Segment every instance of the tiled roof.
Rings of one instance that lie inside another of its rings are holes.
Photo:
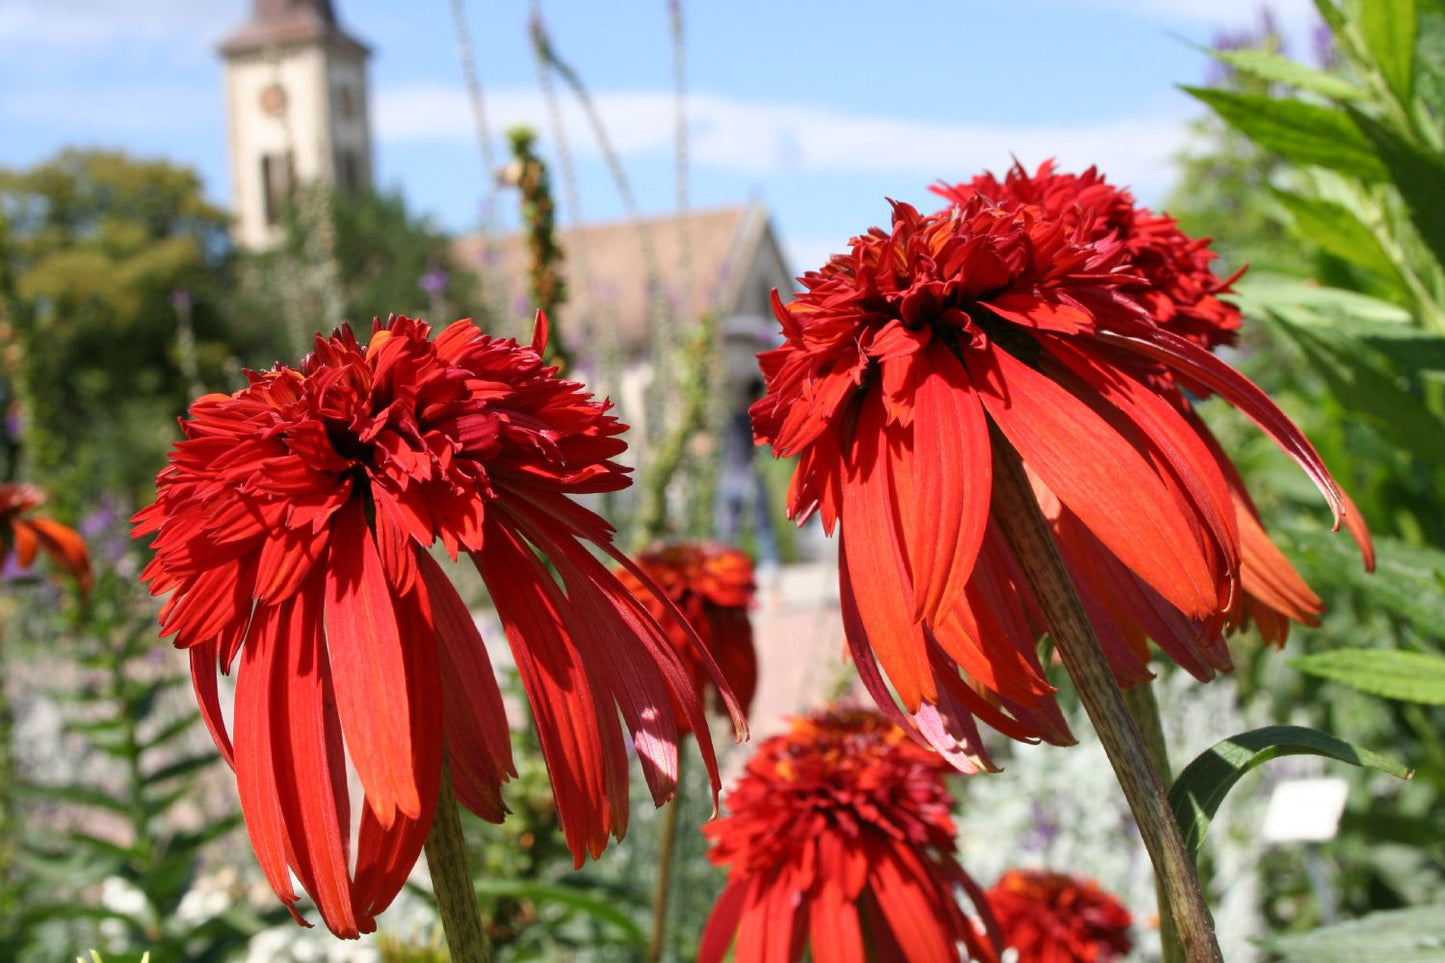
[[[687,324],[711,307],[728,314],[738,300],[737,284],[755,254],[767,224],[765,212],[758,206],[736,206],[693,212],[682,220],[672,216],[644,220],[585,225],[560,232],[568,299],[559,312],[560,329],[573,344],[595,332],[607,331],[622,347],[633,347],[647,340],[650,298],[642,229],[650,236],[662,292],[670,319]],[[456,238],[452,248],[458,264],[478,269],[485,283],[501,284],[508,313],[520,319],[530,313],[526,284],[526,252],[522,235],[511,235],[488,240],[478,234]]]

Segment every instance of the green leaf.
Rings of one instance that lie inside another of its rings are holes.
[[[1266,761],[1283,756],[1305,754],[1322,756],[1376,769],[1406,779],[1414,773],[1396,760],[1343,741],[1317,730],[1295,726],[1271,726],[1236,735],[1220,742],[1194,759],[1180,774],[1169,791],[1169,801],[1192,857],[1196,860],[1212,819],[1227,794],[1243,775]]]
[[[125,801],[112,794],[81,785],[55,785],[18,783],[16,788],[27,796],[48,801],[101,808],[128,817],[130,813],[130,807]]]
[[[626,938],[627,943],[639,949],[646,948],[647,938],[641,926],[623,907],[618,906],[612,894],[589,892],[576,886],[520,880],[496,879],[476,880],[475,889],[480,894],[530,900],[537,903],[555,903],[583,913],[599,921],[616,927]]]
[[[1433,705],[1445,705],[1445,657],[1437,654],[1390,649],[1338,649],[1304,656],[1293,660],[1292,664],[1302,672],[1331,680],[1371,694],[1387,698]]]
[[[1412,95],[1417,17],[1415,0],[1370,0],[1360,6],[1361,30],[1366,47],[1389,86],[1403,105],[1409,105]]]
[[[1266,311],[1287,309],[1293,307],[1307,307],[1341,316],[1402,325],[1410,324],[1413,319],[1409,312],[1397,305],[1353,291],[1329,287],[1288,275],[1261,273],[1253,276],[1248,274],[1233,286],[1240,306],[1247,314],[1256,315]]]
[[[200,753],[176,761],[159,769],[145,777],[146,784],[154,784],[166,780],[191,774],[219,762],[221,757],[214,750],[207,750]]]
[[[1232,50],[1209,48],[1205,52],[1243,73],[1266,81],[1290,85],[1335,100],[1358,100],[1365,98],[1365,92],[1339,76],[1306,66],[1281,55],[1263,49],[1251,48]]]
[[[1389,177],[1405,202],[1413,224],[1439,264],[1445,265],[1445,160],[1437,154],[1423,152],[1412,145],[1387,126],[1351,107],[1347,107],[1350,116],[1387,169]]]
[[[1276,937],[1261,941],[1265,948],[1282,957],[1285,963],[1356,963],[1363,960],[1387,960],[1393,963],[1445,963],[1445,906],[1429,906],[1376,912],[1358,919],[1321,928],[1304,934]]]
[[[1214,89],[1183,86],[1184,90],[1210,107],[1225,121],[1264,147],[1295,163],[1316,165],[1369,181],[1383,180],[1387,173],[1368,141],[1347,115],[1338,110],[1293,99],[1281,99]]]
[[[1287,530],[1299,540],[1302,549],[1296,556],[1301,564],[1301,573],[1310,582],[1348,586],[1358,592],[1367,603],[1411,624],[1420,634],[1445,639],[1445,551],[1410,544],[1388,536],[1375,536],[1377,563],[1374,574],[1362,572],[1357,552],[1351,540],[1330,532],[1308,531],[1292,526]]]
[[[1378,237],[1347,208],[1332,202],[1275,188],[1273,195],[1287,210],[1295,223],[1295,235],[1347,262],[1388,278],[1398,287],[1403,287],[1397,267],[1381,245]]]

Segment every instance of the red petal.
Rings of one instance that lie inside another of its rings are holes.
[[[235,762],[231,739],[226,729],[218,694],[217,675],[218,643],[213,639],[189,648],[191,675],[194,689],[204,722],[219,751],[229,766],[234,770]]]
[[[353,911],[349,859],[350,805],[341,728],[333,707],[334,699],[322,633],[323,582],[314,579],[295,599],[283,606],[275,639],[277,645],[275,682],[280,691],[273,694],[272,741],[276,786],[296,873],[315,902],[330,931],[341,938],[354,938],[360,934]]]
[[[428,591],[438,644],[444,733],[452,778],[458,800],[479,817],[499,824],[507,811],[501,796],[501,784],[516,774],[510,746],[510,733],[502,698],[483,639],[467,609],[439,566],[425,550],[416,549],[415,562]]]
[[[964,368],[946,345],[936,342],[927,349],[929,372],[916,392],[911,466],[915,475],[919,509],[912,549],[916,617],[937,625],[948,608],[960,595],[977,559],[987,525],[991,480],[991,461],[988,428],[983,409]]]
[[[1101,340],[1161,362],[1216,392],[1245,414],[1298,463],[1319,489],[1334,511],[1336,530],[1348,512],[1348,505],[1342,492],[1311,444],[1293,423],[1262,390],[1229,365],[1198,345],[1157,326],[1125,322],[1110,323],[1115,330],[1100,330],[1096,336]]]
[[[876,398],[866,399],[856,429],[849,475],[843,486],[843,529],[840,539],[840,580],[856,598],[864,634],[908,713],[917,712],[922,701],[937,701],[937,691],[929,669],[920,626],[913,620],[910,603],[913,594],[895,513],[899,508],[887,467],[882,412]]]
[[[1117,556],[1187,615],[1210,615],[1217,607],[1216,582],[1187,523],[1181,518],[1176,503],[1147,462],[1128,443],[1077,398],[1041,374],[996,347],[986,353],[970,352],[969,369],[989,414],[1032,471]]]
[[[337,705],[351,757],[368,800],[383,827],[389,827],[398,811],[414,819],[423,816],[417,781],[417,759],[410,724],[413,679],[409,679],[393,601],[359,500],[353,500],[336,513],[326,578],[325,620],[328,651],[334,676]],[[413,644],[433,644],[428,640],[413,640]]]
[[[254,851],[269,884],[299,923],[310,926],[295,911],[298,897],[291,885],[288,867],[284,818],[276,785],[272,745],[272,715],[279,702],[284,682],[279,673],[285,654],[280,651],[278,607],[272,606],[257,613],[254,641],[245,647],[237,678],[235,705],[235,768],[242,811]]]

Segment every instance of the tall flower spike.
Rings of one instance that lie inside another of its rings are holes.
[[[759,357],[769,393],[751,408],[756,436],[780,456],[798,456],[789,496],[789,514],[800,522],[816,512],[830,534],[840,521],[840,590],[848,645],[865,684],[886,714],[969,770],[991,767],[975,721],[982,720],[1013,738],[1071,742],[1034,648],[1047,626],[1008,544],[991,517],[991,448],[1004,443],[1017,450],[1116,676],[1125,685],[1148,679],[1148,638],[1202,680],[1231,665],[1222,632],[1247,616],[1312,621],[1319,604],[1261,530],[1234,469],[1192,410],[1182,387],[1213,391],[1248,415],[1307,471],[1370,558],[1368,533],[1308,441],[1258,388],[1207,350],[1231,331],[1232,309],[1212,299],[1224,283],[1200,280],[1208,264],[1197,249],[1169,272],[1144,266],[1150,246],[1134,252],[1121,231],[1099,229],[1128,204],[1098,179],[1003,190],[991,178],[954,191],[961,203],[930,215],[896,202],[891,231],[874,228],[801,282],[804,289],[788,304],[773,296],[785,343]],[[1188,324],[1162,320],[1161,298]],[[1210,293],[1184,306],[1197,289]]]
[[[293,871],[335,934],[350,937],[370,929],[405,881],[427,836],[436,803],[444,751],[459,802],[487,821],[504,818],[501,784],[514,774],[502,701],[483,642],[468,611],[428,549],[437,540],[452,558],[469,553],[492,593],[533,711],[566,839],[579,865],[627,829],[627,749],[616,722],[619,707],[656,802],[675,792],[679,716],[694,729],[716,793],[719,778],[699,699],[662,626],[585,547],[588,541],[625,565],[606,522],[567,496],[625,488],[627,470],[610,460],[626,448],[608,408],[542,364],[546,322],[540,316],[532,346],[485,336],[469,321],[456,322],[430,341],[430,326],[407,317],[376,323],[366,347],[347,328],[321,339],[298,370],[278,365],[232,396],[208,395],[196,401],[157,484],[158,500],[135,516],[134,536],[154,535],[154,557],[142,576],[155,594],[172,593],[161,612],[162,632],[189,651],[197,700],[219,749],[235,770],[247,829],[270,886],[296,915]],[[238,657],[234,742],[224,726],[215,671],[230,672]],[[347,762],[364,788],[358,837],[353,841]]]
[[[762,742],[725,802],[728,815],[703,827],[712,842],[710,861],[728,867],[728,880],[703,931],[698,963],[718,963],[734,943],[736,963],[797,963],[808,949],[818,963],[863,963],[867,960],[954,961],[996,961],[1002,948],[981,891],[955,859],[956,830],[951,817],[952,800],[943,780],[949,769],[939,756],[915,744],[905,733],[872,710],[833,710],[793,720],[789,732]],[[965,915],[958,903],[958,891],[966,893],[978,912],[979,923]]]
[[[1092,881],[1049,870],[1009,870],[986,894],[987,902],[1000,928],[1005,945],[1016,952],[1018,960],[1034,963],[1110,963],[1123,958],[1132,948],[1130,912],[1115,898]]]
[[[751,561],[743,551],[709,542],[677,542],[657,546],[637,556],[636,563],[683,615],[720,669],[746,716],[756,690],[758,667],[749,612],[756,589]],[[668,635],[699,692],[709,685],[709,677],[699,653],[693,649],[693,635],[674,622],[664,620],[664,602],[628,571],[622,568],[615,573],[668,630]],[[722,698],[715,690],[714,703],[719,712],[726,711]]]
[[[94,582],[86,543],[75,530],[54,520],[42,517],[22,517],[45,502],[45,494],[33,485],[20,483],[2,483],[0,487],[0,553],[7,561],[12,554],[18,567],[27,568],[32,564],[38,552],[44,553],[53,564],[74,577],[81,592],[88,592]]]

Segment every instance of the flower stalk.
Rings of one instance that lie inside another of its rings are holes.
[[[1172,784],[1172,773],[1158,705],[1152,683],[1141,683],[1123,690],[1125,703],[1142,737],[1156,772],[1164,784]],[[1182,963],[1185,959],[1169,906],[1167,893],[1160,880],[1156,877],[1156,895],[1160,924],[1161,948],[1161,963]]]
[[[1135,818],[1175,924],[1185,960],[1191,963],[1216,963],[1222,959],[1193,863],[1168,805],[1164,787],[1087,616],[1018,456],[997,428],[993,428],[993,511],[1051,628],[1055,645],[1097,732]]]
[[[678,775],[676,795],[662,811],[662,821],[659,828],[658,863],[651,908],[652,915],[646,959],[649,963],[656,963],[662,959],[667,927],[667,921],[678,827],[681,810],[684,804],[683,757],[680,753],[678,761]]]
[[[447,763],[444,758],[435,815],[425,846],[426,859],[441,917],[447,943],[453,963],[491,963],[493,956],[483,925],[470,874],[459,812]]]

